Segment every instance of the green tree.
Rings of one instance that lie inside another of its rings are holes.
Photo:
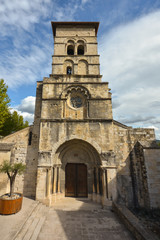
[[[16,163],[12,164],[7,161],[4,161],[2,165],[0,167],[0,172],[5,173],[6,173],[10,181],[10,196],[11,198],[13,194],[13,190],[15,179],[18,173],[18,175],[21,175],[25,170],[25,165],[21,163]]]
[[[3,79],[0,79],[0,133],[2,128],[4,124],[4,122],[5,122],[9,115],[9,106],[10,100],[7,93],[8,86],[5,84]]]
[[[13,128],[12,131],[14,132],[22,129],[28,126],[29,125],[28,121],[25,121],[24,123],[23,116],[19,115],[15,110],[12,114],[12,124]]]
[[[15,110],[13,113],[9,113],[8,117],[5,122],[2,129],[1,134],[2,136],[6,136],[19,130],[24,129],[24,128],[29,126],[29,125],[28,121],[25,121],[24,123],[23,116],[19,115]]]
[[[9,106],[10,100],[7,93],[8,86],[5,84],[3,79],[1,79],[0,82],[0,135],[2,136],[6,136],[17,131],[29,126],[28,120],[24,122],[23,117],[24,116],[19,115],[15,110],[12,114],[10,111]]]

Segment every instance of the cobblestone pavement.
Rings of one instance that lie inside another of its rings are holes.
[[[37,239],[40,240],[101,240],[127,240],[134,239],[132,235],[128,231],[113,212],[112,212],[110,207],[102,209],[100,205],[92,202],[88,200],[70,198],[66,198],[59,201],[53,205],[55,206],[49,209],[47,217],[42,227]]]

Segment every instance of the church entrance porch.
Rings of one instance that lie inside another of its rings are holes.
[[[66,165],[65,174],[65,196],[68,197],[86,197],[88,196],[87,187],[87,166],[84,164],[69,163]]]
[[[91,198],[92,192],[93,194],[94,173],[94,169],[95,167],[99,168],[101,165],[100,158],[97,151],[96,151],[94,147],[87,142],[77,139],[72,139],[74,140],[67,141],[62,144],[57,150],[56,154],[58,155],[56,156],[55,156],[57,163],[58,166],[59,164],[60,175],[59,173],[60,190],[59,192],[63,194],[67,197],[87,197]]]
[[[40,154],[39,163],[43,163],[43,165],[38,167],[37,186],[37,192],[36,199],[48,205],[51,205],[58,200],[65,197],[73,197],[77,198],[86,197],[95,201],[106,205],[110,201],[115,199],[116,183],[116,171],[115,167],[111,166],[104,166],[101,160],[100,155],[96,148],[88,142],[78,139],[74,139],[63,142],[56,150],[54,154],[50,152],[44,152]],[[46,163],[50,162],[50,166],[44,166],[44,160]]]

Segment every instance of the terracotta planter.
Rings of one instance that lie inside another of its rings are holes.
[[[7,215],[16,213],[20,211],[21,209],[23,197],[23,194],[17,193],[21,196],[19,198],[15,199],[5,199],[1,197],[0,198],[0,214]]]

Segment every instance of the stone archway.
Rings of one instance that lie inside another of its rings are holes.
[[[58,155],[58,160],[60,168],[59,178],[60,184],[60,192],[64,194],[66,197],[68,194],[67,186],[67,181],[66,183],[67,178],[66,173],[67,175],[66,167],[67,169],[69,165],[72,169],[69,170],[71,175],[70,176],[69,183],[72,190],[69,195],[74,197],[83,196],[81,197],[87,196],[93,193],[94,176],[94,172],[95,168],[99,168],[101,164],[100,158],[98,153],[94,147],[90,144],[89,143],[82,140],[74,139],[64,143],[58,148],[56,152]],[[84,186],[85,179],[82,179],[81,183],[78,183],[79,179],[78,173],[81,177],[85,178],[85,174],[83,174],[83,172],[86,167],[86,187]],[[74,182],[72,185],[72,181],[75,182],[78,186],[74,186]],[[79,169],[84,168],[83,171]],[[85,194],[85,189],[87,189],[87,191]],[[81,188],[81,190],[77,189]],[[74,173],[72,172],[75,171]]]

